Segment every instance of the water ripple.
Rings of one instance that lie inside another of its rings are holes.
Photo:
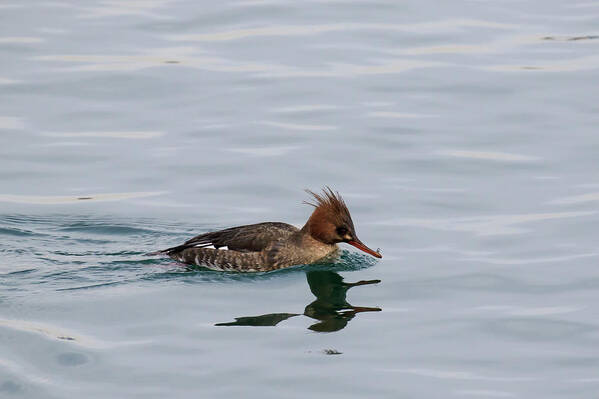
[[[261,124],[274,127],[291,130],[314,131],[323,131],[336,130],[337,128],[336,126],[320,125],[313,125],[299,124],[287,123],[271,121],[262,121]]]
[[[67,341],[70,343],[92,349],[100,349],[111,348],[130,345],[142,344],[148,342],[132,341],[110,342],[101,340],[97,338],[82,334],[76,331],[69,330],[65,328],[46,323],[28,321],[24,320],[6,319],[0,319],[0,327],[30,333],[38,334],[48,339]]]
[[[539,158],[532,156],[517,154],[499,152],[479,151],[453,150],[440,150],[435,152],[436,154],[448,156],[461,158],[483,160],[510,162],[527,162],[538,161]]]
[[[172,19],[163,11],[156,10],[167,7],[175,1],[173,0],[137,0],[128,2],[124,2],[116,0],[100,0],[97,5],[91,6],[81,7],[80,10],[79,18],[105,18],[123,16],[138,16],[157,19]]]
[[[564,197],[550,201],[548,202],[552,204],[566,205],[570,205],[583,203],[590,202],[599,201],[599,192],[589,193],[580,195]]]
[[[482,20],[466,19],[452,19],[412,24],[387,24],[347,23],[312,25],[284,25],[255,28],[238,29],[213,33],[168,35],[167,39],[178,41],[191,41],[212,42],[236,40],[266,36],[304,36],[335,32],[362,31],[405,32],[428,33],[455,31],[465,28],[512,29],[515,25]]]
[[[84,131],[86,132],[45,132],[41,134],[50,137],[68,137],[85,138],[89,137],[100,138],[114,138],[137,139],[147,139],[159,137],[164,135],[164,132],[154,131],[113,131],[91,132]]]
[[[321,104],[312,104],[310,105],[301,105],[282,107],[273,109],[272,112],[279,113],[304,113],[320,111],[328,111],[333,110],[341,108],[337,105]]]
[[[526,377],[510,377],[490,376],[480,375],[469,371],[453,370],[426,369],[418,368],[408,368],[406,369],[388,369],[383,371],[411,374],[426,377],[431,377],[441,379],[473,380],[496,381],[508,382],[531,381],[535,380],[534,378]]]
[[[516,397],[517,395],[513,393],[505,391],[491,390],[471,389],[466,390],[459,390],[455,391],[456,394],[462,396],[475,396],[482,397],[501,398],[505,398]]]
[[[31,231],[25,230],[24,229],[12,228],[6,228],[0,227],[0,235],[4,235],[23,236],[31,236],[36,234]]]
[[[593,70],[599,68],[599,56],[595,55],[589,55],[591,56],[575,57],[571,57],[566,60],[562,60],[558,61],[554,60],[549,61],[541,60],[528,60],[525,62],[518,64],[508,64],[484,66],[480,68],[489,71],[506,72],[529,71],[554,72],[571,72]]]
[[[29,204],[58,204],[84,202],[91,200],[98,201],[113,201],[162,195],[166,192],[160,191],[162,192],[141,192],[119,193],[86,194],[82,196],[51,196],[29,195],[22,195],[0,194],[0,202],[7,202]]]
[[[44,41],[44,39],[39,37],[0,37],[0,44],[26,44],[39,43]]]
[[[520,234],[530,230],[514,226],[521,224],[567,218],[573,218],[597,214],[593,211],[581,211],[579,212],[568,212],[517,214],[496,215],[488,216],[469,217],[438,219],[424,219],[408,218],[392,219],[385,221],[374,222],[375,225],[398,226],[410,226],[426,228],[438,230],[470,232],[480,235]]]
[[[269,146],[267,147],[254,147],[232,148],[227,149],[226,151],[230,152],[261,157],[267,157],[282,156],[299,149],[301,146]]]
[[[423,114],[413,113],[391,112],[370,112],[366,115],[370,117],[382,118],[405,119],[431,118],[436,118],[440,116],[438,115]]]
[[[14,117],[0,116],[0,129],[6,129],[21,130],[25,128],[25,126],[22,118]]]

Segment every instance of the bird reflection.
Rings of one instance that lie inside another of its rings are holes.
[[[379,283],[381,280],[364,280],[353,283],[344,282],[340,275],[331,271],[311,271],[306,273],[308,284],[316,299],[306,306],[303,315],[319,321],[307,328],[313,331],[320,332],[332,332],[342,330],[358,313],[365,312],[382,311],[377,307],[359,307],[353,306],[347,302],[346,297],[347,291],[352,287]],[[233,322],[216,324],[216,326],[275,326],[282,321],[302,314],[296,313],[273,313],[256,316],[239,317]]]

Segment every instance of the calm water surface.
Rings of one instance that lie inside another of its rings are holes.
[[[599,257],[597,226],[599,219],[599,102],[599,3],[595,1],[319,1],[297,2],[278,0],[207,2],[166,0],[49,2],[4,0],[0,10],[0,396],[17,398],[128,397],[162,398],[409,397],[436,398],[592,398],[599,392]],[[269,220],[301,225],[310,213],[303,188],[317,189],[327,183],[345,195],[362,241],[385,254],[378,262],[348,248],[336,262],[263,274],[241,275],[185,268],[168,260],[143,257],[143,253],[176,244],[202,231]]]

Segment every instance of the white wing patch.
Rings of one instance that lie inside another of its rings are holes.
[[[200,245],[196,245],[196,247],[201,247],[211,249],[217,249],[214,246],[215,245],[206,246]],[[218,250],[228,250],[228,246],[222,246],[218,248]]]

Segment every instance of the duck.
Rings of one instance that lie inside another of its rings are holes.
[[[376,258],[382,258],[380,251],[374,251],[363,243],[357,236],[352,218],[345,202],[339,193],[326,186],[321,193],[305,190],[312,198],[304,203],[313,207],[313,211],[305,224],[301,229],[283,222],[265,222],[228,228],[198,235],[177,246],[154,252],[148,255],[165,255],[174,260],[185,264],[199,266],[214,270],[232,272],[266,272],[294,266],[314,263],[339,251],[338,243],[346,243]]]

